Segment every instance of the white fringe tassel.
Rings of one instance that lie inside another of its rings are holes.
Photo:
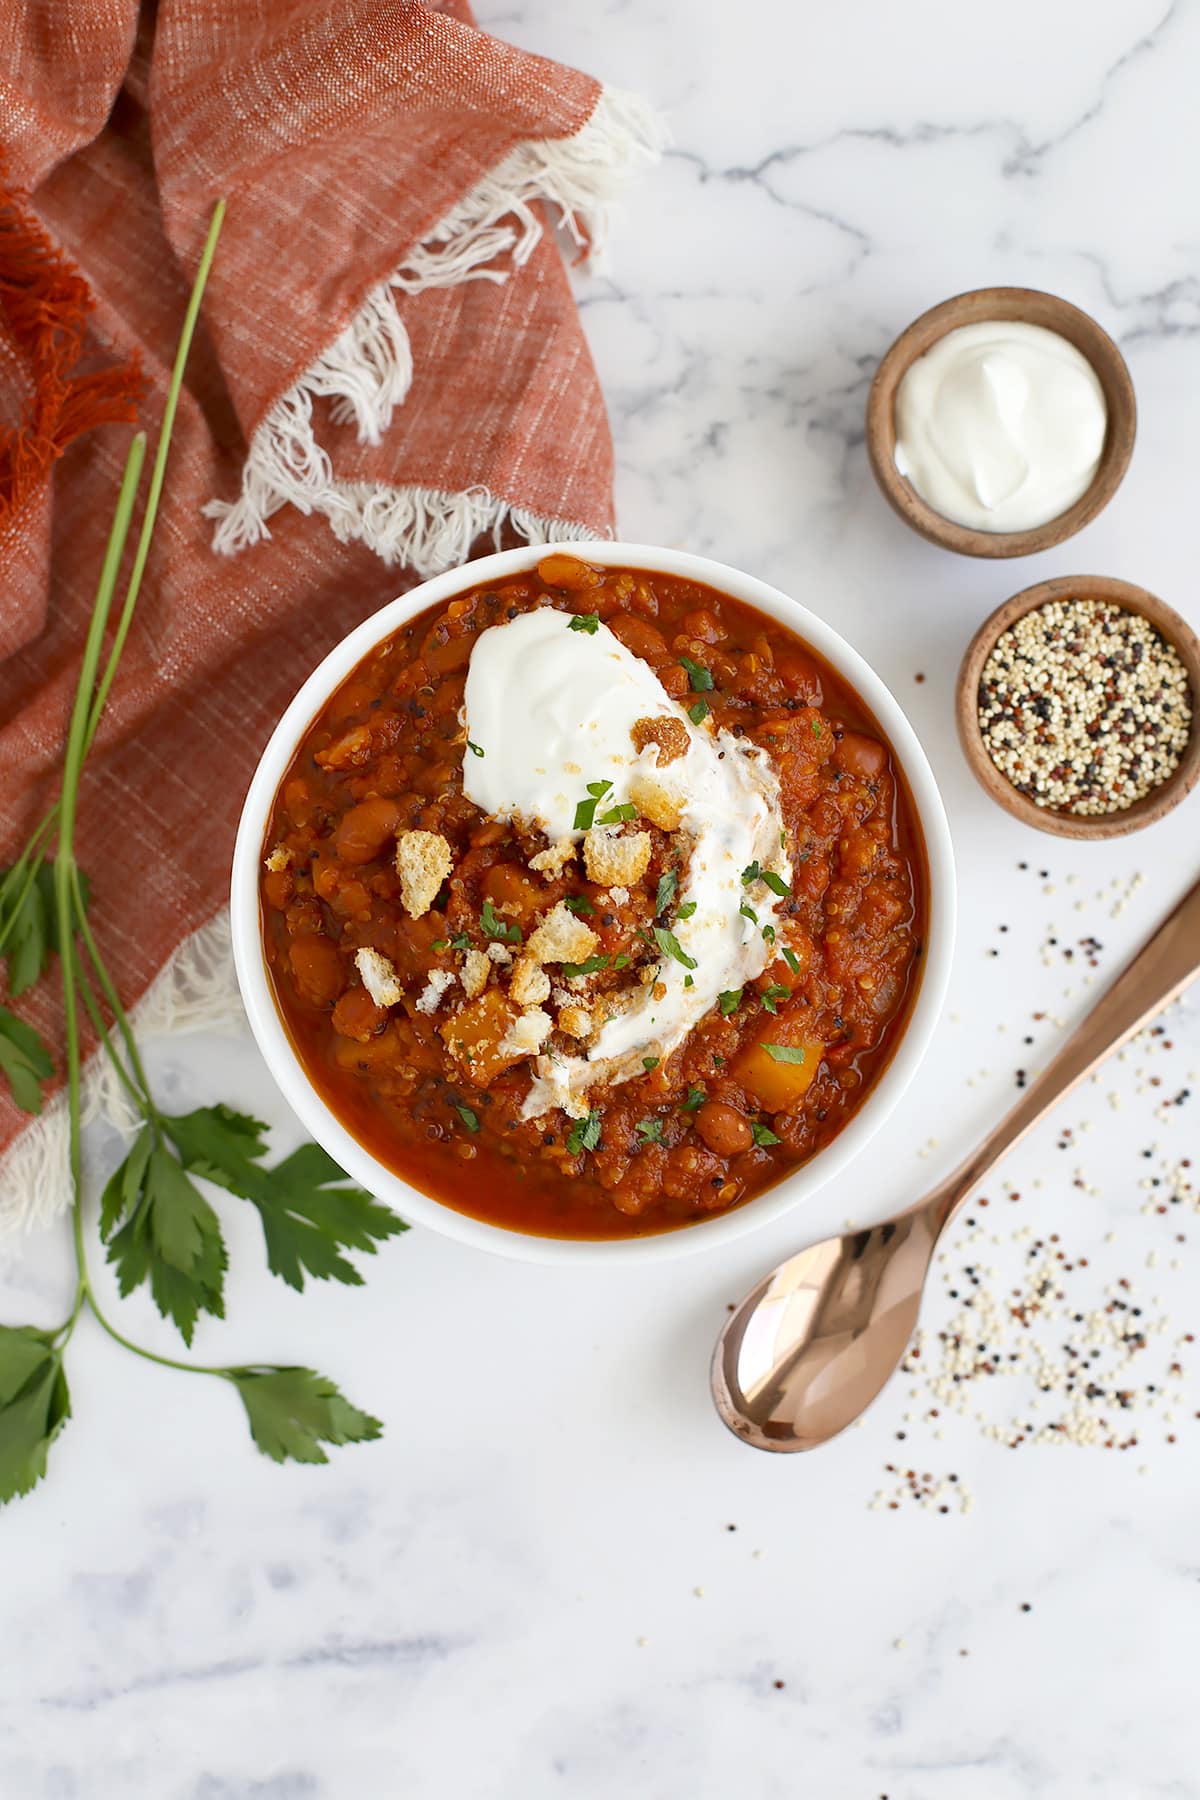
[[[226,910],[183,942],[129,1016],[142,1043],[163,1034],[202,1030],[240,1030],[244,1020],[232,963],[229,914]],[[68,1121],[65,1097],[60,1091],[24,1131],[0,1162],[0,1243],[26,1231],[43,1228],[65,1213],[71,1197],[68,1170]],[[105,1053],[97,1051],[83,1070],[81,1099],[84,1124],[102,1117],[128,1138],[139,1120]]]
[[[425,577],[464,559],[474,534],[509,522],[532,543],[595,535],[577,522],[538,518],[477,487],[462,494],[336,482],[329,456],[316,440],[312,416],[314,398],[329,398],[335,422],[354,422],[360,442],[377,447],[411,386],[413,357],[394,293],[415,293],[478,278],[503,283],[509,271],[494,265],[504,255],[518,268],[526,262],[543,233],[535,202],[549,202],[559,210],[561,227],[598,264],[606,240],[611,203],[637,165],[657,157],[667,139],[664,124],[639,96],[605,89],[587,123],[571,138],[522,143],[461,200],[386,282],[374,289],[344,332],[292,388],[273,404],[252,438],[237,502],[210,501],[204,514],[217,520],[212,547],[231,556],[270,535],[266,521],[286,504],[325,515],[341,541],[360,540],[390,563],[403,562]]]

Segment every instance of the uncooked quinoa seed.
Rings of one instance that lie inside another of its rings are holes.
[[[978,696],[979,723],[985,749],[998,770],[1037,805],[1060,812],[1094,816],[1125,810],[1161,784],[1176,769],[1189,740],[1193,707],[1187,672],[1176,650],[1145,617],[1109,602],[1075,598],[1048,603],[1022,616],[999,637],[983,669]]]

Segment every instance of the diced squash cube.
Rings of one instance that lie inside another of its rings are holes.
[[[824,1045],[808,1032],[805,1014],[800,1013],[790,1018],[786,1015],[766,1018],[755,1040],[736,1060],[733,1066],[734,1076],[764,1110],[770,1113],[787,1112],[799,1103],[818,1071],[824,1051]]]
[[[493,986],[463,1007],[438,1028],[449,1052],[461,1063],[464,1072],[477,1087],[486,1088],[499,1074],[529,1054],[512,1048],[501,1049],[501,1045],[511,1034],[520,1015],[500,988]]]

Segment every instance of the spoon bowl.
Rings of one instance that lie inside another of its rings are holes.
[[[815,1448],[853,1422],[879,1394],[900,1361],[915,1329],[923,1289],[938,1233],[927,1205],[873,1228],[822,1241],[787,1260],[754,1289],[731,1316],[715,1350],[712,1373],[714,1399],[721,1417],[733,1432],[757,1448],[779,1452]]]
[[[712,1394],[720,1417],[737,1437],[759,1450],[790,1452],[817,1448],[854,1422],[880,1393],[903,1358],[914,1329],[932,1256],[941,1232],[1000,1158],[1101,1062],[1173,1000],[1200,971],[1200,882],[1196,883],[1115,982],[1017,1104],[959,1169],[921,1202],[878,1226],[825,1240],[792,1256],[762,1280],[729,1317],[718,1340],[711,1369]]]

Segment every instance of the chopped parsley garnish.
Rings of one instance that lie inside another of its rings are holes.
[[[450,940],[445,938],[439,938],[434,940],[431,946],[432,950],[436,953],[441,953],[450,947]]]
[[[790,897],[792,891],[790,887],[778,873],[772,870],[763,870],[756,859],[742,873],[742,882],[744,886],[749,886],[755,881],[761,880],[773,893],[780,897]]]
[[[699,964],[685,952],[672,931],[656,925],[653,929],[653,935],[660,950],[678,962],[687,970],[694,970]]]
[[[799,1065],[805,1063],[806,1053],[804,1046],[795,1046],[772,1043],[764,1043],[762,1047],[772,1059],[777,1062]]]
[[[638,818],[638,807],[632,802],[626,802],[615,805],[602,814],[596,822],[602,825],[607,825],[630,821]]]
[[[450,942],[450,947],[459,951],[466,951],[471,947],[469,934],[462,933],[455,936]]]
[[[677,659],[688,675],[692,691],[700,693],[712,690],[714,685],[711,673],[705,666],[681,654]]]
[[[563,975],[568,979],[580,976],[587,976],[605,969],[609,964],[609,957],[604,954],[596,954],[579,963],[565,962],[561,964]]]
[[[681,1104],[680,1110],[687,1112],[695,1112],[705,1103],[705,1095],[703,1089],[690,1085],[686,1100]]]
[[[627,953],[620,953],[613,959],[613,969],[623,968],[628,965],[631,959]]]
[[[782,957],[793,974],[799,974],[801,967],[799,959],[796,955],[790,948],[784,947],[782,951]]]
[[[820,737],[822,729],[820,721],[814,721],[812,727],[812,732],[815,737]]]
[[[597,803],[611,791],[612,783],[609,779],[587,783],[586,787],[589,798],[577,804],[574,820],[574,829],[585,831],[590,830],[594,822]]]
[[[454,1109],[458,1114],[469,1132],[476,1133],[480,1129],[478,1116],[470,1107],[462,1103],[454,1103]]]
[[[778,1000],[790,998],[791,990],[785,986],[773,983],[763,991],[761,997],[764,1008],[774,1015],[777,1011]]]
[[[595,908],[590,900],[585,896],[570,895],[566,897],[564,903],[568,910],[577,915],[591,915],[595,913]]]
[[[780,832],[780,845],[781,849],[786,847],[786,828],[781,827]]]
[[[600,1142],[601,1128],[601,1117],[600,1112],[592,1108],[584,1118],[576,1121],[567,1137],[567,1149],[572,1155],[594,1150]]]
[[[663,1139],[663,1121],[659,1118],[644,1118],[637,1123],[635,1129],[638,1136],[646,1143],[661,1143]]]
[[[699,725],[709,713],[709,705],[704,699],[700,699],[687,708],[688,715],[694,724]]]
[[[485,899],[480,916],[480,925],[485,936],[492,939],[518,944],[522,941],[521,932],[516,925],[499,918],[494,911],[490,899]]]
[[[754,1144],[760,1147],[765,1147],[782,1142],[779,1136],[766,1126],[756,1121],[751,1121],[751,1127]]]
[[[670,869],[661,876],[657,885],[655,909],[656,915],[662,915],[667,911],[676,894],[678,887],[678,875],[674,869]]]
[[[771,925],[767,924],[762,929],[761,935],[764,942],[769,945],[774,943],[776,936],[775,928]]]
[[[690,973],[685,975],[683,985],[685,989],[690,989],[694,987],[694,981],[693,977]]]
[[[729,990],[719,994],[718,999],[721,1015],[727,1018],[741,1003],[744,989],[737,990]]]
[[[676,916],[678,920],[686,920],[693,916],[697,910],[697,902],[690,901],[679,905]]]
[[[484,749],[469,739],[467,745],[468,750],[477,757],[483,758],[485,754]]]
[[[659,1066],[661,1058],[655,1057],[646,1057],[642,1059],[643,1061],[643,1067],[647,1072],[651,1072]]]
[[[758,920],[758,915],[744,898],[740,905],[739,909],[740,915],[757,924]]]
[[[598,629],[600,622],[599,615],[594,613],[575,615],[570,621],[568,629],[590,635],[594,635]]]

